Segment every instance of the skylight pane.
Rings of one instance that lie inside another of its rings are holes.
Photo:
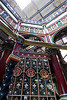
[[[67,50],[60,50],[61,51],[62,57],[64,58],[64,61],[66,61],[67,62],[67,56],[66,55],[67,55]],[[66,56],[66,57],[65,57]]]
[[[61,39],[64,41],[62,42],[67,43],[67,37],[65,37]]]
[[[15,0],[17,4],[21,9],[22,10],[32,1],[30,0]]]
[[[67,50],[61,50],[60,48],[61,53],[63,57],[67,54]]]
[[[64,59],[67,63],[67,55]]]

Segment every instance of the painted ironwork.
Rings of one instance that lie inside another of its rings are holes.
[[[13,75],[11,83],[9,87],[10,88],[9,90],[8,99],[11,100],[56,100],[55,92],[54,90],[52,78],[50,74],[51,74],[50,68],[49,66],[48,59],[43,58],[45,59],[43,59],[39,57],[38,59],[38,57],[34,57],[32,58],[31,56],[27,57],[23,56],[21,60],[18,65],[17,64],[14,70],[14,74],[16,71],[15,72],[16,68],[18,69],[16,75],[20,72],[22,74],[20,74],[17,76]],[[49,77],[45,78],[47,76],[43,77],[41,76],[44,76],[44,71],[46,76],[46,74],[49,74]],[[18,73],[19,68],[21,71],[19,71]],[[22,70],[22,73],[21,72]]]
[[[7,66],[6,68],[6,72],[5,77],[3,80],[3,82],[0,89],[0,100],[7,100],[7,95],[9,91],[9,86],[11,82],[11,76],[12,78],[14,68],[17,63],[13,61],[10,61]]]

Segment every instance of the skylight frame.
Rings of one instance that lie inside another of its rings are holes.
[[[15,1],[20,8],[22,10],[27,7],[27,5],[31,3],[31,0],[15,0]],[[23,2],[22,3],[22,1],[23,1]]]

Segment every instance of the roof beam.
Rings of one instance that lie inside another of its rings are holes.
[[[39,10],[28,19],[31,19],[39,13],[44,9],[51,4],[54,0],[51,0]]]
[[[54,9],[42,18],[44,19],[46,18],[53,13],[60,8],[66,3],[67,3],[65,0],[64,2]],[[42,19],[38,20],[41,21],[42,21]]]
[[[42,14],[41,14],[36,5],[33,1],[31,1],[35,7],[42,18],[43,18]]]
[[[64,49],[67,50],[67,45],[59,45],[52,43],[39,42],[35,41],[27,40],[25,38],[23,43],[27,45],[30,45],[34,46],[32,45],[37,46],[50,48],[60,49]]]

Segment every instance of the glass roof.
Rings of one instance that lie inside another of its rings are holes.
[[[30,0],[15,0],[17,4],[21,9],[22,10],[32,1]]]
[[[67,50],[60,50],[63,57],[66,62],[67,62]]]

